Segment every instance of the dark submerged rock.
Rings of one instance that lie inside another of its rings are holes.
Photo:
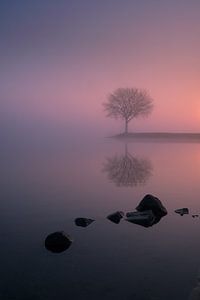
[[[199,215],[197,214],[191,216],[194,218],[199,217]]]
[[[87,218],[76,218],[74,222],[75,222],[76,225],[82,227],[86,227],[91,224],[91,223],[95,221],[95,220]]]
[[[152,195],[148,194],[141,200],[141,201],[137,207],[136,208],[137,211],[133,212],[129,212],[125,215],[127,216],[126,221],[136,224],[146,227],[148,227],[152,226],[160,221],[163,216],[167,215],[167,211],[160,200],[156,197]]]
[[[52,252],[56,253],[60,253],[66,250],[70,247],[72,243],[72,239],[67,235],[63,232],[54,232],[46,237],[45,241],[45,245],[46,249]]]
[[[160,218],[166,215],[167,215],[167,211],[165,207],[163,205],[161,201],[156,197],[152,195],[148,194],[141,200],[141,201],[137,207],[136,208],[137,211],[141,212],[149,210],[153,210],[152,211],[157,218]]]
[[[179,209],[176,209],[175,212],[176,213],[181,215],[182,216],[185,214],[189,214],[189,209],[187,208],[183,208]]]
[[[156,218],[152,210],[146,210],[148,211],[138,212],[129,212],[125,215],[127,216],[126,221],[139,225],[146,227],[149,227],[155,224],[156,223]]]
[[[111,221],[116,224],[119,224],[121,220],[124,216],[124,213],[122,211],[118,211],[114,213],[107,216],[107,219]]]

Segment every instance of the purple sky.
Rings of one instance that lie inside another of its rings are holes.
[[[49,124],[58,128],[61,126],[67,130],[77,133],[81,131],[109,133],[121,131],[123,127],[122,123],[107,119],[103,113],[102,104],[110,92],[119,87],[136,87],[148,89],[151,95],[155,100],[155,108],[153,114],[147,119],[137,119],[130,124],[130,130],[175,131],[200,131],[200,103],[199,99],[200,57],[200,2],[196,0],[189,1],[179,0],[168,1],[144,0],[136,1],[130,0],[105,0],[97,1],[87,0],[67,1],[61,0],[57,1],[49,0],[10,1],[2,0],[0,4],[0,61],[1,65],[0,74],[0,103],[1,119],[5,126],[12,126],[16,124],[24,128],[29,124],[34,124],[39,127]]]

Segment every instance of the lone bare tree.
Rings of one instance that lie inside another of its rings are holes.
[[[131,120],[140,116],[145,117],[149,115],[152,111],[153,107],[153,100],[150,96],[146,90],[134,88],[118,88],[112,93],[108,96],[107,102],[103,104],[108,117],[111,117],[117,119],[123,119],[125,122],[125,134],[129,133],[128,132],[128,125]]]

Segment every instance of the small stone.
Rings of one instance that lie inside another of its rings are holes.
[[[119,224],[124,215],[125,214],[121,211],[118,211],[114,213],[107,216],[107,220],[108,219],[114,223],[117,224]]]
[[[86,227],[91,224],[91,223],[95,221],[95,220],[87,218],[76,218],[74,222],[75,222],[76,225],[82,227]]]
[[[199,215],[197,214],[191,216],[194,218],[199,217]]]
[[[55,232],[53,233],[48,235],[45,240],[45,245],[46,249],[52,252],[56,253],[60,253],[66,250],[70,247],[72,243],[72,239],[67,235],[63,232]]]
[[[182,216],[186,214],[189,214],[189,209],[187,208],[183,208],[179,209],[176,209],[175,212],[176,213],[181,215]]]

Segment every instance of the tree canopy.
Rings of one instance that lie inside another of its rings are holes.
[[[119,118],[124,120],[125,122],[125,133],[129,132],[128,131],[128,123],[134,118],[140,117],[138,116],[144,117],[148,116],[152,111],[153,107],[153,99],[152,99],[147,91],[142,89],[134,88],[118,88],[112,93],[108,96],[107,102],[103,104],[108,117],[111,117],[117,119]]]
[[[152,174],[152,172],[153,168],[150,160],[144,158],[140,158],[133,156],[128,152],[128,148],[126,144],[125,149],[125,154],[123,155],[115,155],[106,159],[104,166],[103,171],[107,173],[108,175],[109,180],[113,181],[116,185],[120,187],[123,186],[131,186],[144,185]]]

